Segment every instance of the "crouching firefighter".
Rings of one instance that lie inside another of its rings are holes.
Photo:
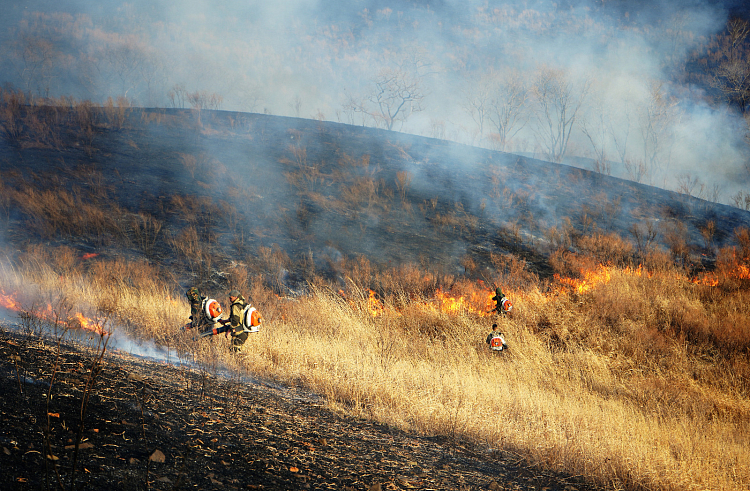
[[[512,304],[509,299],[505,296],[500,287],[497,287],[495,291],[495,296],[492,297],[492,300],[496,302],[496,306],[489,312],[496,312],[499,314],[505,315],[511,312],[513,308]]]
[[[229,328],[232,338],[231,350],[237,352],[241,351],[242,347],[246,341],[250,333],[258,332],[262,319],[259,313],[241,294],[238,290],[234,289],[229,292],[230,307],[229,312]]]
[[[185,330],[195,329],[199,332],[201,336],[212,334],[220,320],[222,310],[219,302],[202,295],[197,287],[192,287],[185,292],[191,307],[190,321],[181,328]]]

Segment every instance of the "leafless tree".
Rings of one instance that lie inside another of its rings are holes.
[[[302,102],[301,98],[299,95],[295,95],[295,96],[290,104],[293,110],[296,117],[300,117],[300,114]]]
[[[607,151],[612,134],[612,123],[607,104],[604,99],[604,95],[598,91],[593,91],[590,98],[590,103],[588,106],[588,111],[579,118],[579,126],[582,132],[590,142],[594,159],[593,170],[607,175],[611,175],[611,166],[609,163]]]
[[[641,135],[643,140],[644,161],[648,172],[653,178],[668,166],[674,138],[674,126],[679,120],[679,111],[677,100],[666,93],[663,82],[655,81],[650,84],[649,91],[649,100],[639,113]]]
[[[31,34],[25,34],[19,39],[21,55],[23,62],[21,77],[28,92],[35,91],[43,97],[49,97],[51,83],[55,75],[55,60],[59,54],[51,40],[47,39]]]
[[[424,96],[420,78],[411,74],[400,68],[384,68],[378,72],[372,83],[371,92],[361,98],[350,97],[345,106],[345,110],[354,113],[360,113],[367,116],[373,120],[376,126],[391,130],[397,122],[404,123],[412,114],[423,110],[422,103]]]
[[[485,125],[488,121],[488,115],[496,84],[494,72],[490,71],[483,74],[472,73],[467,83],[468,89],[462,106],[476,124],[478,129],[478,134],[480,143],[484,138]]]
[[[577,120],[578,112],[585,100],[589,91],[591,84],[587,79],[577,83],[572,81],[565,71],[547,66],[542,66],[538,71],[532,90],[536,106],[535,108],[536,132],[540,143],[549,159],[555,162],[561,162],[565,155],[570,137]]]
[[[184,108],[187,100],[187,92],[184,86],[180,84],[175,84],[170,90],[167,95],[173,108]]]
[[[743,114],[750,103],[750,50],[747,41],[750,31],[750,22],[737,18],[733,18],[728,22],[726,35],[720,38],[717,52],[722,58],[716,69],[710,84],[721,91],[728,103],[736,105]]]
[[[512,138],[526,126],[529,118],[528,106],[530,95],[530,91],[525,78],[521,73],[513,69],[507,69],[496,77],[496,83],[494,89],[494,94],[490,102],[488,117],[494,129],[493,138],[498,149],[504,151]]]
[[[138,84],[139,80],[139,73],[146,59],[145,46],[142,42],[133,37],[128,37],[111,45],[106,48],[105,56],[108,66],[117,78],[119,83],[120,96],[128,97],[128,92],[135,88]]]

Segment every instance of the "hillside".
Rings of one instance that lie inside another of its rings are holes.
[[[269,285],[284,293],[298,289],[313,275],[340,282],[340,264],[363,255],[377,267],[398,267],[411,263],[445,275],[485,278],[495,256],[511,253],[527,261],[529,269],[544,278],[552,275],[547,256],[559,247],[575,250],[577,236],[614,233],[634,245],[633,261],[649,247],[660,246],[691,267],[710,267],[716,249],[733,244],[733,230],[750,224],[749,212],[568,166],[411,135],[333,123],[256,114],[179,110],[124,110],[119,120],[105,110],[92,110],[83,124],[78,109],[26,107],[18,133],[0,146],[0,177],[7,230],[0,239],[15,247],[41,242],[71,245],[83,253],[142,257],[167,265],[183,286],[195,281],[220,287],[224,270],[234,262],[259,264]],[[56,114],[43,132],[28,122],[41,114]]]
[[[62,106],[6,105],[0,161],[0,205],[4,254],[0,263],[0,303],[14,332],[5,344],[4,384],[24,401],[27,386],[51,376],[48,359],[60,360],[59,379],[85,385],[74,394],[60,382],[49,391],[49,414],[30,426],[10,424],[27,416],[4,409],[7,455],[24,480],[39,466],[37,444],[63,447],[96,439],[79,432],[93,420],[79,418],[78,433],[71,435],[70,416],[90,395],[95,422],[111,403],[120,420],[130,421],[133,387],[123,380],[120,362],[96,350],[81,358],[76,347],[114,338],[149,342],[191,368],[169,372],[185,379],[185,397],[202,398],[224,382],[213,378],[224,370],[319,395],[325,409],[306,420],[331,432],[331,410],[387,429],[373,438],[435,438],[447,444],[429,448],[443,455],[464,444],[459,471],[473,486],[498,488],[548,484],[562,490],[574,475],[587,485],[623,489],[739,489],[750,483],[750,471],[743,459],[750,422],[748,347],[750,343],[750,230],[746,212],[571,167],[404,134],[316,121],[224,112],[93,107],[90,103],[70,101]],[[263,314],[267,324],[236,354],[225,336],[199,338],[181,328],[189,312],[184,292],[190,284],[225,303],[228,288],[239,288]],[[167,488],[180,481],[285,487],[303,468],[311,483],[333,486],[337,472],[286,445],[303,466],[265,450],[247,475],[154,470]],[[129,455],[142,464],[153,448],[99,438],[105,463],[58,461],[65,483],[83,468],[89,483],[115,475],[149,484],[152,460],[128,473]],[[356,489],[385,483],[389,489],[465,485],[443,473],[442,460],[424,457],[434,471],[395,476],[391,467],[364,466],[365,475],[339,481]],[[201,427],[200,448],[218,451],[205,465],[226,468],[219,455],[241,460],[225,439],[227,426],[212,434],[213,416]],[[154,439],[176,463],[185,438],[174,438],[154,416]],[[274,429],[247,438],[274,438],[280,448],[291,423],[269,403]],[[484,339],[493,322],[499,324],[511,348],[498,354],[489,350]],[[508,315],[491,314],[493,284],[502,286],[515,307]],[[42,334],[73,341],[57,351],[28,344]],[[24,458],[17,438],[32,427],[39,433]],[[175,396],[178,387],[156,382],[135,389]],[[168,428],[197,423],[195,414],[179,410]],[[352,451],[370,460],[371,446],[352,435]],[[250,400],[256,387],[239,383],[231,388]],[[141,438],[146,442],[146,404],[139,404]],[[139,372],[156,375],[153,365],[132,362]],[[116,437],[123,429],[97,424]],[[86,385],[96,373],[104,385]],[[279,401],[292,412],[297,402]],[[210,393],[219,406],[228,401]]]

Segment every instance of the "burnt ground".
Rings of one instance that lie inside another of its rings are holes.
[[[238,376],[218,377],[203,370],[142,359],[122,352],[106,352],[98,371],[84,416],[75,475],[75,489],[169,490],[178,489],[349,489],[353,490],[446,489],[477,490],[594,490],[579,479],[535,469],[514,454],[503,452],[488,453],[461,442],[407,433],[396,429],[329,411],[321,398],[294,388],[285,388],[270,383],[242,382]],[[69,344],[58,346],[52,341],[2,331],[0,343],[0,490],[73,489],[70,482],[81,404],[96,356],[91,347]],[[51,456],[45,448],[45,428],[49,419]],[[49,381],[55,378],[48,401]]]

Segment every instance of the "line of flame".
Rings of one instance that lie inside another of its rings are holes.
[[[99,320],[84,316],[81,312],[77,312],[68,320],[69,326],[71,321],[75,320],[82,329],[89,330],[101,335],[106,335],[109,333],[104,330]],[[23,309],[17,299],[15,293],[7,294],[5,290],[0,288],[0,307],[16,312],[23,312]],[[44,311],[34,313],[35,316],[46,321],[53,321],[53,309],[48,303]]]

